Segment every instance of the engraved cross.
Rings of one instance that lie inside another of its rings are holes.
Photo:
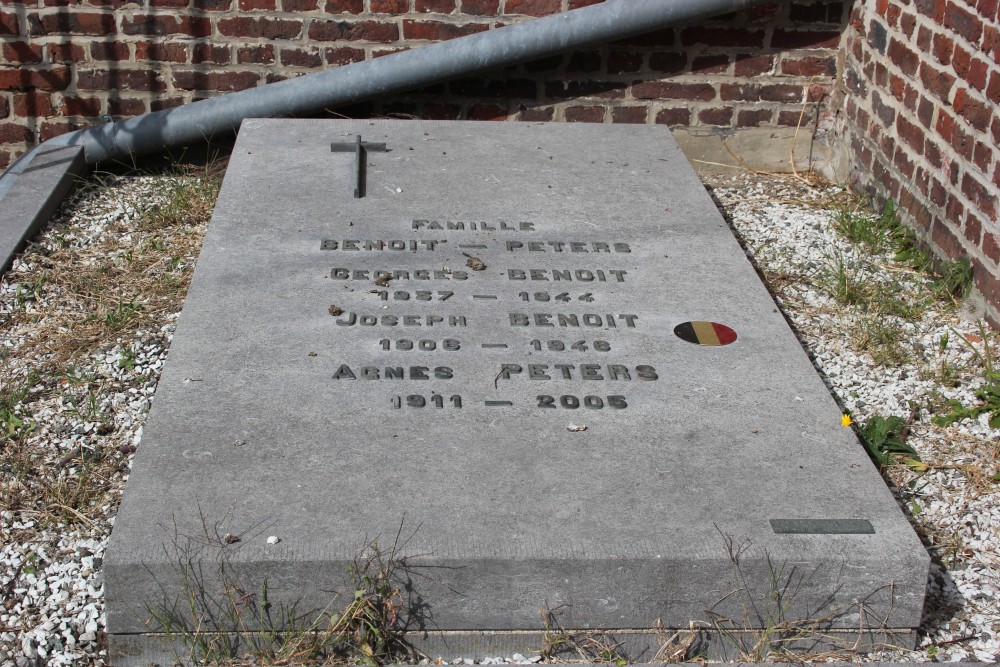
[[[365,196],[365,181],[366,151],[386,152],[386,143],[363,142],[360,135],[355,135],[353,142],[337,142],[331,143],[331,152],[354,152],[355,156],[354,177],[355,175],[354,198],[361,198]]]

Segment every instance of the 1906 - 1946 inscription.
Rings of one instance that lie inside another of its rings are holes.
[[[638,313],[601,312],[594,306],[614,303],[600,290],[604,285],[626,283],[630,270],[615,266],[615,257],[633,253],[628,241],[539,238],[545,231],[544,221],[468,221],[413,218],[408,225],[410,231],[439,233],[438,238],[404,238],[405,228],[398,238],[328,238],[320,240],[319,249],[337,258],[328,275],[335,282],[370,284],[365,308],[338,309],[334,327],[371,328],[370,344],[388,355],[381,365],[341,363],[331,377],[337,381],[372,381],[415,380],[429,383],[428,394],[397,395],[390,391],[374,404],[393,410],[416,408],[496,408],[529,404],[541,409],[627,409],[627,394],[591,394],[595,383],[657,382],[659,375],[651,363],[614,363],[615,338],[641,326]],[[488,397],[463,397],[455,387],[468,386],[468,378],[451,365],[423,365],[415,362],[421,353],[434,352],[475,355],[486,349],[507,351],[509,357],[498,361],[494,384],[522,377],[532,382],[580,382],[580,394],[524,393],[505,382],[506,394]],[[418,254],[429,258],[427,268],[398,268],[391,265],[392,253]],[[546,254],[571,258],[575,266],[539,266],[523,262]],[[452,258],[457,250],[468,259],[463,268],[452,268],[434,260]],[[558,353],[592,353],[595,358],[566,363],[558,360]],[[462,232],[498,232],[506,234],[468,243]],[[484,269],[498,263],[503,279],[484,278]],[[379,312],[389,304],[405,306],[403,312]],[[482,306],[504,304],[504,317]],[[437,306],[460,304],[457,312],[444,313]],[[499,332],[488,340],[480,339],[484,330]],[[556,355],[551,361],[539,357],[539,353]]]

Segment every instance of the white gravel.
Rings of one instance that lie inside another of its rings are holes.
[[[42,458],[34,470],[63,485],[81,471],[77,462],[88,453],[112,458],[100,483],[99,506],[89,507],[82,519],[57,501],[46,507],[9,507],[6,495],[21,483],[18,470],[3,449],[0,467],[0,667],[34,667],[38,665],[106,665],[101,562],[120,496],[170,341],[174,316],[79,353],[66,377],[41,381],[11,413],[36,425],[26,441]],[[830,212],[821,204],[839,191],[835,187],[809,188],[792,179],[746,175],[712,179],[714,193],[762,270],[773,278],[780,306],[794,324],[832,390],[859,424],[876,415],[909,415],[911,402],[923,405],[940,396],[971,404],[982,374],[972,349],[983,349],[976,323],[945,307],[934,308],[904,327],[902,344],[912,361],[897,367],[879,366],[856,345],[859,314],[837,305],[816,282],[833,251],[852,262],[862,257],[832,230]],[[921,474],[900,465],[887,472],[891,487],[934,557],[928,602],[917,651],[885,652],[859,659],[903,661],[996,661],[1000,652],[1000,486],[989,479],[1000,470],[1000,431],[989,428],[984,417],[943,428],[931,424],[928,410],[920,410],[908,440],[930,467]],[[36,248],[17,261],[0,286],[0,365],[6,378],[24,378],[44,360],[37,345],[38,325],[66,306],[58,290],[33,289],[39,255],[60,246],[84,249],[113,233],[124,247],[151,235],[132,224],[158,195],[158,177],[129,177],[70,199],[38,241]],[[868,278],[905,293],[925,281],[883,257]],[[482,664],[538,662],[537,656],[514,655],[481,660]],[[956,386],[942,385],[938,371],[943,365],[955,369]],[[12,326],[11,314],[19,308],[36,316]],[[61,383],[59,392],[46,391],[48,381]],[[941,340],[947,333],[952,342],[942,350]]]

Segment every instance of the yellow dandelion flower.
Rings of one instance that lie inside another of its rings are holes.
[[[841,419],[841,423],[843,427],[850,427],[852,423],[852,420],[849,414],[844,414]]]

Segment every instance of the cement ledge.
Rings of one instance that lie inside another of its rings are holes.
[[[4,175],[13,181],[0,197],[0,273],[6,272],[10,267],[17,253],[49,220],[76,180],[86,169],[83,148],[74,145],[40,149],[32,158],[21,174]]]

